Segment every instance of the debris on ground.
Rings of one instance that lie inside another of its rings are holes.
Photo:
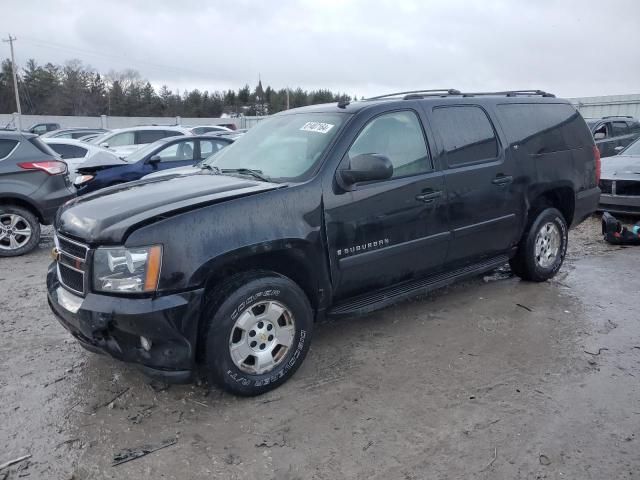
[[[596,356],[600,355],[602,351],[610,350],[606,347],[602,347],[598,349],[597,353],[592,352],[585,350],[584,349],[584,353],[594,356]]]
[[[548,456],[544,455],[545,454],[540,454],[539,457],[539,461],[541,465],[547,466],[551,464],[551,461]]]
[[[112,466],[116,466],[142,457],[159,450],[173,445],[177,443],[177,438],[169,438],[157,444],[150,444],[135,448],[130,448],[124,449],[114,455]]]
[[[602,226],[602,233],[606,242],[615,245],[640,245],[640,221],[630,228],[625,226],[611,214],[605,211],[601,219]]]
[[[525,305],[518,303],[516,303],[516,307],[517,306],[521,308],[530,312],[533,312],[533,309]]]
[[[27,455],[22,456],[12,460],[6,462],[2,464],[0,464],[0,471],[1,471],[8,467],[21,462],[30,458],[31,458],[31,454],[27,454]]]

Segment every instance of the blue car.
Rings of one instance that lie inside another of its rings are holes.
[[[79,196],[107,187],[140,179],[146,175],[163,170],[193,165],[210,156],[233,142],[233,139],[210,134],[195,136],[180,136],[163,138],[136,151],[123,159],[107,156],[84,163],[77,168],[77,176],[74,182]]]

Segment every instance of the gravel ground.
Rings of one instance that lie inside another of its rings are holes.
[[[2,259],[0,327],[0,463],[30,454],[30,458],[0,471],[0,480],[26,477],[40,479],[218,478],[339,479],[468,479],[614,479],[640,477],[640,331],[637,302],[640,285],[637,269],[640,249],[611,247],[601,241],[599,220],[592,218],[571,232],[568,260],[556,279],[539,285],[521,282],[504,269],[361,318],[324,322],[317,325],[310,354],[294,378],[282,387],[259,398],[241,399],[202,385],[168,386],[149,381],[133,367],[83,350],[58,323],[47,307],[44,280],[52,239],[44,238],[38,250],[22,258]],[[173,445],[116,467],[111,465],[123,449],[162,445],[165,440]]]

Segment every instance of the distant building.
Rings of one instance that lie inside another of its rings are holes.
[[[569,99],[581,113],[584,118],[600,118],[606,116],[613,116],[617,115],[628,116],[632,116],[636,118],[640,118],[640,94],[630,94],[626,95],[615,95],[592,97],[582,97]]]

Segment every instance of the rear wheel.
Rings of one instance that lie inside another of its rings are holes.
[[[204,355],[206,370],[209,379],[231,393],[246,396],[258,395],[278,387],[292,376],[304,359],[309,348],[313,324],[312,309],[304,292],[291,280],[274,272],[245,272],[233,277],[218,291],[211,291],[205,311],[205,350]]]
[[[37,246],[40,238],[40,225],[38,220],[34,214],[28,210],[22,207],[11,205],[0,205],[0,257],[9,257],[22,255],[31,251]]]
[[[568,239],[568,228],[565,220],[561,212],[554,208],[545,208],[537,214],[521,239],[516,255],[510,262],[511,267],[513,272],[523,279],[531,281],[540,282],[550,279],[558,272],[562,265],[566,254]]]

